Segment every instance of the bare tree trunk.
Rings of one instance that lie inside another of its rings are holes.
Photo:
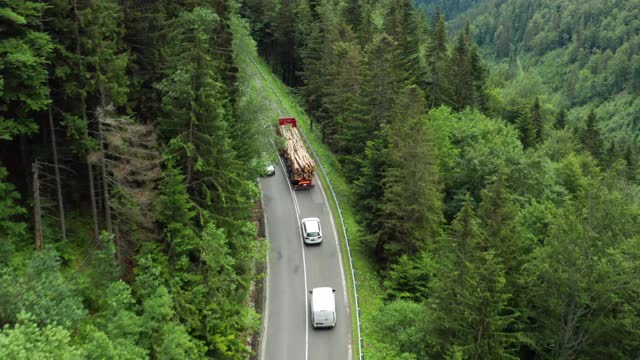
[[[87,159],[88,174],[89,178],[90,191],[91,207],[93,220],[94,230],[94,239],[98,248],[101,248],[102,242],[101,244],[99,233],[99,229],[97,209],[96,202],[95,191],[94,178],[92,166],[89,160]]]
[[[102,215],[101,212],[104,208],[104,197],[102,193],[103,187],[100,180],[101,179],[101,175],[97,175],[98,182],[96,188],[96,198],[97,204],[98,216]]]
[[[41,216],[40,195],[39,190],[38,167],[37,159],[36,162],[32,165],[33,175],[33,202],[34,223],[35,241],[36,249],[40,251],[43,247],[43,238],[41,222]]]
[[[51,132],[51,138],[53,157],[56,185],[58,201],[58,206],[60,222],[63,240],[66,240],[66,226],[62,193],[61,180],[58,161],[56,139],[53,117],[53,111],[51,101],[48,106],[49,124]],[[48,78],[47,80],[47,86],[49,83]],[[51,100],[50,96],[48,96],[50,101]]]
[[[111,206],[109,192],[109,186],[108,181],[106,159],[106,155],[104,147],[104,142],[102,130],[102,119],[98,118],[98,126],[100,147],[101,153],[101,164],[103,187],[104,206],[106,221],[107,232],[113,233],[112,221],[111,214]],[[107,111],[104,108],[103,111]]]
[[[59,216],[63,240],[66,240],[66,224],[64,210],[64,204],[62,195],[61,184],[57,152],[56,138],[53,117],[53,109],[50,91],[50,87],[49,76],[47,76],[47,96],[49,101],[48,108],[48,116],[52,147],[54,168],[58,203]],[[44,23],[42,21],[40,27],[41,31],[44,32]]]

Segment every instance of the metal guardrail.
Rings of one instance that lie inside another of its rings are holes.
[[[348,233],[347,230],[337,196],[334,190],[330,180],[321,162],[314,149],[303,130],[299,128],[301,134],[302,134],[305,141],[311,150],[326,180],[333,198],[336,204],[337,209],[344,235],[353,285],[356,315],[358,341],[359,359],[364,360],[364,354],[362,349],[363,339],[361,335],[361,327],[360,316],[359,299],[357,291],[357,284],[355,276],[355,271],[353,265],[353,259],[351,253]],[[291,112],[286,105],[253,58],[247,54],[248,58],[250,59],[282,105],[287,111]]]

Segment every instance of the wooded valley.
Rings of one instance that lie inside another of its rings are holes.
[[[349,184],[344,201],[354,208],[352,234],[363,300],[363,334],[365,359],[627,359],[640,355],[640,175],[638,163],[640,124],[640,5],[634,0],[459,0],[177,0],[0,0],[0,277],[0,359],[54,358],[59,359],[245,359],[252,355],[250,337],[260,331],[260,317],[252,305],[255,280],[259,280],[268,245],[257,234],[260,192],[255,179],[262,171],[276,119],[266,118],[239,60],[255,49],[304,105],[314,129],[338,161],[339,172]]]
[[[635,1],[416,1],[417,7],[410,0],[334,1],[245,1],[241,11],[251,22],[258,49],[284,81],[295,88],[325,142],[337,156],[352,191],[358,224],[358,245],[377,275],[364,290],[377,298],[364,306],[364,350],[367,359],[633,358],[640,352],[638,292],[639,248],[637,138],[637,89],[638,5]]]
[[[234,4],[223,1],[114,1],[55,0],[51,1],[0,1],[0,21],[3,36],[0,42],[0,202],[0,359],[186,359],[190,358],[245,359],[251,352],[249,339],[261,323],[250,303],[250,293],[267,249],[256,233],[259,192],[255,179],[262,168],[258,162],[268,130],[254,108],[253,102],[241,85],[246,82],[236,65],[233,28],[245,31]]]

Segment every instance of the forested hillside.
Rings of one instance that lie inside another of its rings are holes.
[[[640,314],[638,309],[640,258],[640,219],[636,133],[610,130],[616,120],[603,110],[612,105],[619,112],[632,111],[629,102],[636,101],[633,84],[633,40],[637,35],[632,18],[617,20],[619,33],[607,25],[588,27],[609,14],[621,14],[632,1],[564,2],[546,17],[533,10],[550,6],[553,1],[424,2],[428,10],[418,10],[410,0],[332,1],[243,0],[240,11],[250,22],[259,50],[285,82],[296,89],[326,143],[339,158],[343,174],[350,182],[359,230],[355,244],[377,271],[374,275],[358,273],[361,279],[375,279],[366,292],[377,299],[362,298],[364,351],[366,359],[635,358],[640,352]],[[487,50],[501,32],[488,26],[509,21],[513,33],[506,54]],[[626,56],[618,81],[604,82],[612,68],[603,59]],[[440,2],[451,15],[467,10],[470,15],[446,25]],[[559,26],[556,36],[545,30],[554,23]],[[530,18],[537,27],[524,32]],[[570,74],[579,76],[572,84]]]
[[[629,0],[607,1],[532,1],[508,0],[463,2],[465,6],[456,7],[451,4],[442,4],[450,11],[449,24],[452,31],[460,31],[466,21],[472,21],[474,37],[496,68],[496,76],[507,82],[503,86],[505,92],[520,92],[530,98],[536,96],[545,97],[549,107],[567,109],[569,123],[575,126],[593,108],[600,119],[599,126],[607,139],[622,147],[629,143],[636,143],[640,129],[640,103],[637,98],[640,93],[640,7],[637,1]],[[420,2],[431,8],[440,2],[425,0]]]
[[[47,1],[1,0],[0,5],[0,285],[0,359],[246,359],[251,352],[249,339],[260,323],[251,306],[250,290],[257,275],[256,266],[264,260],[265,245],[257,238],[256,218],[259,193],[255,179],[261,170],[260,159],[268,130],[244,85],[248,80],[237,64],[238,34],[247,33],[232,1],[93,1],[59,0]],[[250,41],[242,51],[250,51]]]

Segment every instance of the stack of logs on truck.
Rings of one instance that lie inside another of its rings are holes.
[[[312,181],[315,171],[315,164],[313,160],[309,155],[300,136],[295,118],[281,118],[278,123],[277,132],[284,140],[284,146],[281,148],[280,153],[284,159],[289,177],[290,182],[294,190],[311,189],[314,185]]]

